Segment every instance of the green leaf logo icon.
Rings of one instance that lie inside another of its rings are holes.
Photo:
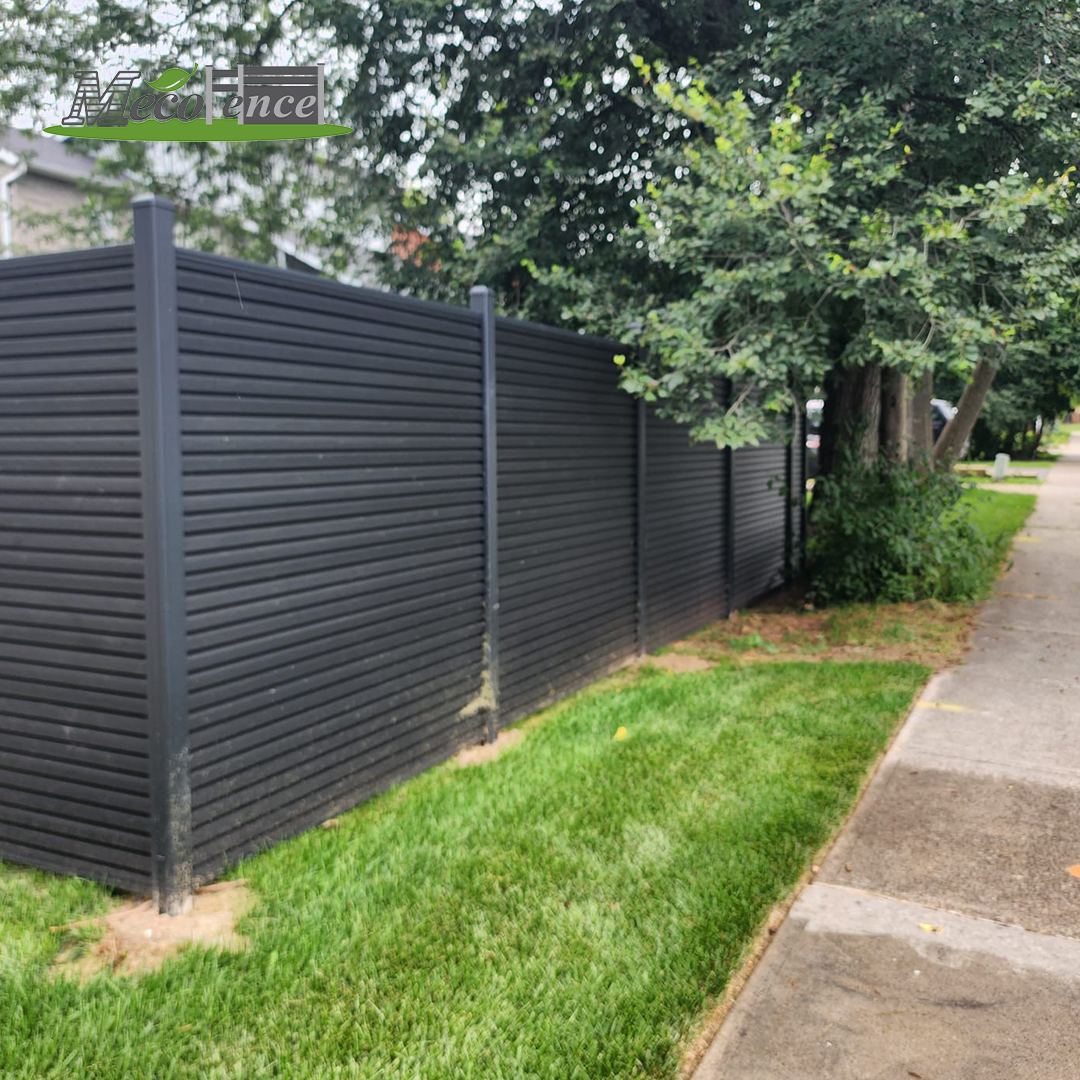
[[[154,81],[147,80],[149,85],[160,92],[174,92],[182,88],[193,75],[197,69],[197,63],[190,73],[180,68],[172,68],[167,70]]]

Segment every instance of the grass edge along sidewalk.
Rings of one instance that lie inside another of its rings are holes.
[[[792,890],[842,823],[929,672],[913,663],[796,663],[719,666],[708,672],[670,676],[649,667],[611,679],[530,720],[524,742],[480,768],[442,766],[343,816],[339,830],[316,830],[246,862],[237,872],[250,879],[259,903],[241,927],[251,946],[238,956],[193,949],[137,980],[102,974],[85,984],[49,975],[58,942],[48,926],[69,924],[105,909],[110,895],[89,883],[11,868],[0,870],[0,1076],[172,1077],[267,1076],[581,1077],[672,1076],[728,984],[753,952],[764,919]]]
[[[76,921],[105,906],[103,890],[39,873],[6,872],[0,893],[0,1076],[9,1077],[403,1076],[460,1077],[672,1075],[700,1015],[717,999],[772,906],[793,886],[840,822],[928,672],[913,665],[793,664],[675,675],[644,669],[631,682],[581,694],[534,725],[523,742],[488,764],[471,769],[442,766],[349,813],[336,830],[315,830],[241,865],[259,902],[240,928],[251,939],[248,951],[234,956],[193,949],[137,980],[102,974],[85,984],[47,976],[55,945],[46,927]]]

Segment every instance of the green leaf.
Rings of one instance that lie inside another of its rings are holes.
[[[161,92],[174,92],[183,87],[194,74],[198,67],[197,63],[190,72],[180,68],[171,68],[167,70],[155,80],[147,80],[148,85]]]

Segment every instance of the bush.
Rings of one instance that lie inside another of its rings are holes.
[[[975,598],[985,590],[991,577],[995,551],[970,520],[967,509],[959,504],[964,486],[951,472],[937,472],[912,463],[880,463],[869,467],[848,453],[831,475],[820,479],[814,488],[807,558],[811,600],[822,605],[864,601],[905,602],[931,598],[946,601]]]

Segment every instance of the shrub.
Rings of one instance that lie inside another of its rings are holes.
[[[952,473],[934,471],[915,463],[864,464],[848,452],[831,475],[820,479],[814,489],[807,552],[810,598],[817,604],[833,604],[864,601],[904,602],[931,598],[946,601],[975,598],[986,589],[992,573],[994,550],[971,521],[967,509],[959,504],[964,486]]]

